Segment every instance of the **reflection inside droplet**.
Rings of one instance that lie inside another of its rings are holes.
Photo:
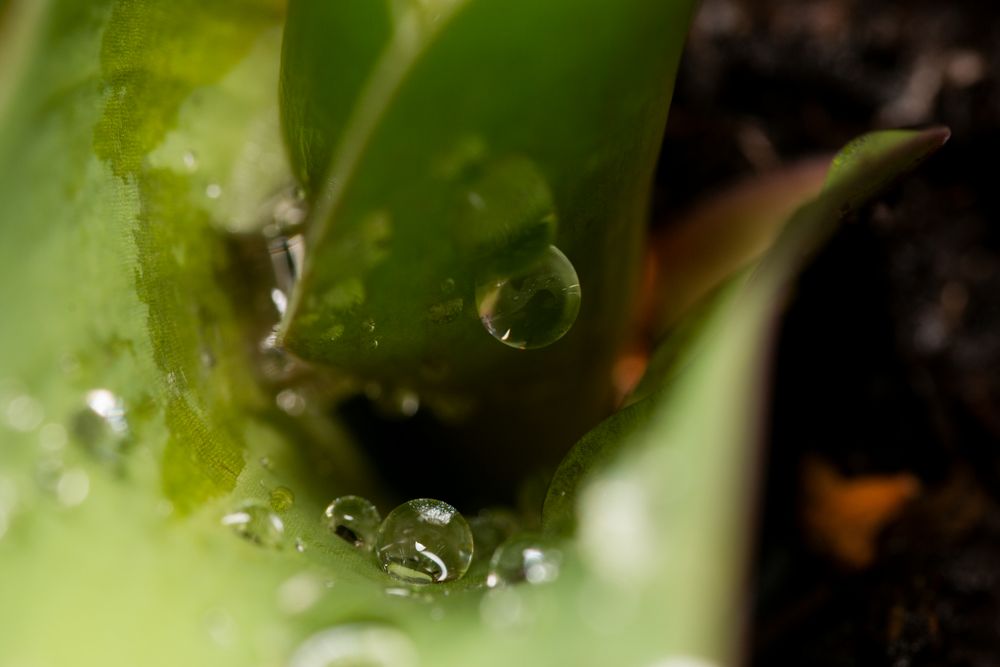
[[[519,349],[530,349],[544,347],[557,341],[565,335],[575,323],[581,303],[581,291],[578,277],[572,263],[559,249],[551,245],[541,259],[529,268],[513,275],[487,278],[477,285],[476,298],[480,320],[491,335],[506,345]]]

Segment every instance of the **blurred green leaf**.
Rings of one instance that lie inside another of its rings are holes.
[[[548,531],[564,534],[577,526],[583,554],[589,553],[594,570],[610,572],[609,578],[624,587],[634,586],[658,615],[665,646],[730,663],[736,661],[742,612],[741,585],[749,552],[748,537],[767,389],[767,378],[774,327],[798,271],[834,228],[842,216],[874,193],[871,183],[884,185],[940,147],[948,137],[945,129],[870,134],[859,144],[870,148],[861,159],[855,142],[834,160],[832,176],[819,197],[799,208],[786,222],[776,242],[749,273],[741,272],[696,315],[696,326],[680,330],[681,344],[667,338],[665,362],[652,364],[640,392],[654,392],[601,424],[577,444],[555,474],[546,499],[543,520]]]

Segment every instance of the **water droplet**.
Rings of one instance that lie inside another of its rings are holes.
[[[516,588],[501,588],[488,591],[480,600],[480,615],[485,625],[496,631],[507,631],[528,625],[533,619],[533,615],[526,604],[524,599]]]
[[[329,504],[324,513],[328,528],[336,535],[360,549],[369,550],[373,547],[381,520],[381,516],[376,507],[369,501],[363,497],[348,495],[336,499]]]
[[[36,400],[30,396],[24,394],[13,397],[7,404],[5,412],[6,420],[9,426],[16,431],[27,432],[33,431],[40,426],[44,419],[44,411],[42,405]]]
[[[271,290],[271,295],[272,301],[279,315],[284,316],[288,303],[287,297],[284,292],[279,289],[275,288]]]
[[[234,645],[237,639],[238,629],[235,621],[231,615],[224,610],[215,610],[205,615],[206,631],[213,642],[218,645],[224,647],[228,647]]]
[[[44,425],[39,432],[39,444],[42,450],[51,453],[55,453],[61,451],[65,446],[68,440],[66,428],[62,424],[54,423],[50,423]]]
[[[293,389],[284,389],[276,395],[276,403],[279,408],[290,416],[297,417],[305,413],[307,406],[307,402],[304,396],[299,392]]]
[[[474,561],[478,562],[489,559],[496,549],[517,532],[519,523],[515,514],[507,509],[493,509],[483,510],[469,521],[470,527],[473,534],[475,546]]]
[[[578,538],[583,560],[605,580],[627,587],[642,587],[662,565],[655,540],[656,531],[652,529],[654,512],[650,499],[644,488],[634,481],[623,477],[607,477],[586,486],[579,497],[578,504],[581,519]]]
[[[284,523],[271,509],[261,503],[251,502],[243,505],[235,511],[224,516],[221,521],[223,525],[231,527],[235,533],[247,540],[264,547],[275,548],[280,547],[284,538]]]
[[[292,293],[301,271],[305,255],[305,243],[303,235],[299,234],[291,237],[278,236],[268,241],[268,250],[270,255],[277,288],[286,296]]]
[[[366,332],[374,332],[376,328],[376,322],[372,319],[368,319],[363,322],[363,327]]]
[[[488,588],[493,588],[525,582],[532,584],[541,584],[553,581],[558,577],[563,554],[547,540],[539,535],[524,534],[511,538],[498,548],[491,559],[489,573],[486,581]]]
[[[440,286],[441,292],[446,295],[451,294],[455,291],[456,285],[454,278],[447,278],[443,280]]]
[[[56,482],[55,491],[58,502],[66,507],[74,507],[84,503],[90,491],[90,479],[86,472],[81,469],[70,469],[62,473]]]
[[[295,499],[294,492],[286,486],[279,486],[271,491],[269,497],[270,506],[276,512],[282,513],[287,511],[294,505]]]
[[[274,469],[273,461],[268,456],[264,456],[259,459],[260,465],[267,470],[273,471]]]
[[[193,172],[197,171],[199,164],[196,153],[192,151],[186,151],[181,158],[184,166],[188,172]]]
[[[310,573],[301,573],[290,578],[281,584],[277,591],[277,603],[280,610],[284,613],[291,615],[297,615],[309,610],[322,596],[324,588],[322,580]]]
[[[95,389],[86,393],[85,401],[88,406],[74,416],[71,427],[74,437],[94,456],[103,461],[116,461],[128,441],[129,429],[123,401],[112,392],[106,389]]]
[[[295,551],[299,553],[304,553],[307,547],[305,541],[301,538],[296,538],[294,544]]]
[[[421,402],[418,394],[412,390],[399,388],[386,391],[375,383],[366,388],[366,394],[381,417],[392,420],[407,419],[413,417],[419,411]]]
[[[492,336],[506,345],[519,349],[531,349],[547,346],[562,338],[574,324],[580,308],[581,292],[577,274],[570,260],[556,247],[550,246],[543,257],[533,266],[515,275],[485,280],[477,286],[476,299],[481,322]]]
[[[417,499],[406,502],[392,511],[379,528],[376,540],[376,554],[383,569],[397,578],[414,583],[438,583],[457,579],[464,575],[471,562],[473,551],[473,538],[468,523],[455,508],[439,500],[427,499]]]
[[[222,187],[218,184],[212,183],[207,186],[205,192],[206,196],[210,199],[216,200],[220,198],[222,194]]]
[[[372,624],[353,624],[323,630],[306,639],[296,650],[289,663],[289,667],[416,667],[419,662],[416,650],[410,639],[401,632],[390,627]]]
[[[436,324],[446,324],[454,321],[460,317],[464,309],[464,300],[459,297],[450,300],[432,305],[428,310],[428,317],[430,321]]]
[[[274,224],[280,229],[286,229],[290,227],[294,227],[304,222],[307,216],[307,211],[303,199],[299,197],[297,192],[291,192],[280,198],[274,206],[273,215]]]

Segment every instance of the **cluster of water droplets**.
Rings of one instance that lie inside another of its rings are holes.
[[[517,516],[506,510],[485,510],[468,522],[455,507],[443,501],[425,498],[410,500],[395,508],[384,518],[372,502],[360,496],[348,495],[335,498],[323,511],[322,521],[329,533],[363,552],[371,553],[383,571],[406,584],[438,584],[457,580],[466,575],[474,561],[481,562],[489,557],[489,568],[484,585],[492,589],[521,583],[542,584],[558,578],[562,555],[556,544],[542,535],[520,532]],[[224,516],[221,522],[243,538],[264,547],[281,548],[285,541],[285,524],[279,515],[289,510],[294,503],[294,493],[287,487],[280,486],[271,490],[268,503],[248,501]]]

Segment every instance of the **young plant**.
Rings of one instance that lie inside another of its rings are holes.
[[[634,329],[650,184],[692,1],[684,0],[341,0],[174,0],[7,0],[0,7],[0,296],[6,314],[0,334],[0,664],[50,664],[381,665],[681,665],[686,656],[726,665],[737,661],[748,526],[771,329],[794,274],[842,215],[945,141],[946,131],[879,133],[854,142],[835,161],[824,183],[804,188],[792,214],[734,215],[727,226],[700,224],[677,237],[702,259],[680,273],[665,265],[653,300],[660,348],[628,407],[616,413],[611,368]],[[561,461],[545,495],[522,494],[548,552],[545,575],[503,587],[481,552],[464,579],[410,587],[384,571],[365,546],[364,528],[328,502],[337,496],[362,495],[387,510],[417,495],[461,495],[468,503],[514,497],[520,484]],[[430,441],[402,422],[392,443],[374,439],[342,409],[346,398],[364,391],[404,413],[430,414]],[[541,280],[552,294],[523,313],[504,302]],[[406,473],[402,486],[385,483],[386,458]],[[283,268],[275,285],[265,237]]]

